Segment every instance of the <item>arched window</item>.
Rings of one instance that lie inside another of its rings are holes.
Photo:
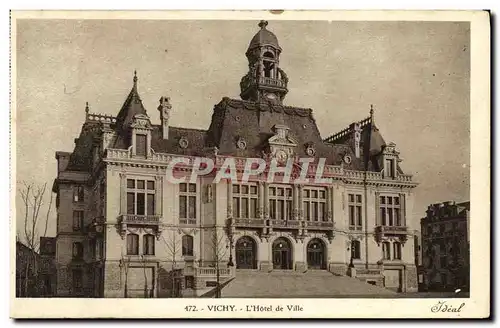
[[[128,234],[127,237],[127,255],[138,255],[139,252],[138,249],[139,236],[136,234]]]
[[[182,256],[193,256],[193,237],[189,235],[184,235],[182,238]]]
[[[144,255],[154,255],[155,253],[155,241],[154,236],[150,234],[146,234],[143,238],[143,251]]]
[[[352,240],[351,243],[351,250],[352,258],[355,259],[360,259],[360,241],[358,240]]]
[[[401,243],[397,242],[394,242],[393,245],[393,252],[394,259],[399,260],[401,259]]]
[[[274,55],[271,51],[267,51],[264,53],[264,56],[265,58],[269,58],[274,59]]]

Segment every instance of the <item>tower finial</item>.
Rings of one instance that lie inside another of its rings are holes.
[[[137,83],[138,78],[137,77],[137,72],[138,71],[134,70],[134,76],[133,81],[135,86]]]
[[[370,120],[373,125],[374,122],[374,111],[373,104],[371,104],[370,107]]]
[[[267,27],[268,23],[269,22],[265,20],[261,20],[259,24],[258,25],[261,29],[265,29]]]
[[[89,104],[87,101],[86,104],[85,111],[87,115],[89,112]]]

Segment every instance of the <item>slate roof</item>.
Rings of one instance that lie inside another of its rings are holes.
[[[251,41],[249,45],[248,50],[250,50],[257,47],[266,45],[270,45],[276,48],[281,49],[279,45],[278,40],[274,33],[266,29],[267,23],[266,21],[261,21],[259,24],[260,29],[254,36]]]
[[[356,158],[352,141],[353,131],[349,131],[335,141],[327,141],[323,140],[318,129],[311,109],[262,103],[233,99],[225,97],[214,107],[211,123],[208,130],[186,128],[182,127],[169,127],[169,139],[162,139],[161,125],[152,125],[151,139],[151,148],[158,153],[168,153],[193,156],[205,156],[213,153],[213,148],[217,146],[219,155],[242,157],[260,157],[267,146],[267,140],[274,135],[272,128],[276,125],[286,125],[289,129],[289,135],[297,142],[296,155],[307,158],[306,150],[309,145],[316,150],[315,159],[326,158],[326,164],[343,165],[345,169],[364,170],[364,144],[371,127],[370,160],[367,169],[371,171],[380,171],[379,164],[374,156],[378,154],[385,143],[378,129],[370,124],[364,126],[362,132],[362,148],[360,157]],[[127,126],[134,115],[147,113],[141,102],[135,86],[131,91],[120,111],[113,127],[118,135],[112,148],[127,149],[130,145],[129,131]],[[68,170],[90,171],[92,166],[92,147],[98,122],[86,122],[78,139],[74,151],[71,155]],[[240,139],[244,140],[247,146],[244,150],[237,147],[237,143]],[[179,141],[182,137],[189,142],[186,148],[180,147]],[[348,154],[352,160],[348,165],[342,160]]]

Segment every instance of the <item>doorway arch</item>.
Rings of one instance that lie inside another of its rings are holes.
[[[325,243],[321,239],[315,238],[308,243],[307,248],[307,264],[309,269],[322,270],[326,270],[326,250]]]
[[[247,236],[243,236],[237,240],[235,249],[236,255],[236,269],[256,269],[257,267],[256,262],[257,246],[255,241],[251,238]]]
[[[289,270],[293,269],[292,252],[292,246],[288,239],[281,237],[276,239],[273,243],[272,247],[273,253],[273,268],[279,270]]]

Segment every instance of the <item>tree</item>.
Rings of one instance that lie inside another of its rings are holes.
[[[123,257],[123,251],[121,254],[120,267],[123,268],[125,277],[124,286],[124,298],[128,298],[128,273],[131,260],[129,255],[127,258]]]
[[[154,284],[153,280],[152,282],[152,289],[149,293],[148,286],[147,269],[145,256],[143,255],[141,255],[141,261],[143,265],[144,283],[144,298],[149,298],[153,296]]]
[[[216,226],[214,228],[211,240],[211,247],[213,252],[215,268],[216,272],[216,289],[215,298],[221,298],[220,279],[220,267],[221,262],[226,256],[228,250],[227,241],[223,232],[222,234]]]
[[[20,237],[24,240],[25,245],[29,248],[29,257],[26,262],[25,275],[25,295],[29,297],[37,296],[38,292],[38,286],[34,285],[33,291],[29,288],[29,283],[31,279],[33,283],[37,284],[39,280],[38,277],[40,268],[37,262],[37,258],[40,245],[40,237],[45,237],[47,233],[48,225],[53,199],[52,192],[49,196],[49,200],[45,216],[41,216],[40,212],[45,203],[45,195],[47,184],[39,185],[32,183],[23,182],[20,192],[22,201],[24,206],[24,211],[23,230]]]
[[[163,243],[172,262],[172,267],[170,273],[170,277],[172,284],[172,297],[176,297],[180,295],[180,291],[177,288],[177,257],[181,255],[182,248],[180,239],[178,235],[177,231],[173,230],[171,232],[171,237],[167,241],[163,235],[161,237]]]

